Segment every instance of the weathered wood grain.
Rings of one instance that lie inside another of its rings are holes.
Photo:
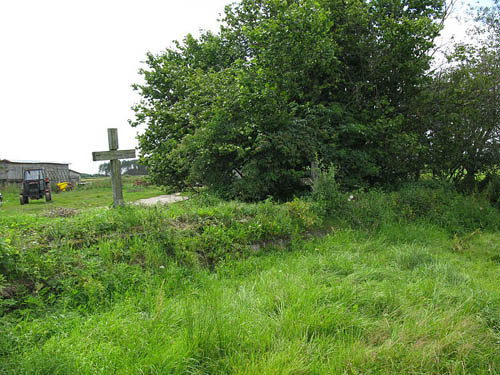
[[[121,168],[121,164],[119,160],[113,159],[115,160],[111,160],[111,174],[114,206],[120,206],[124,205],[122,189]]]
[[[108,128],[108,139],[109,149],[112,150],[118,150],[119,146],[118,145],[118,136],[117,129],[115,128]]]
[[[93,161],[103,161],[123,159],[127,159],[134,158],[136,157],[136,153],[134,149],[130,150],[117,150],[105,151],[93,152],[92,155],[93,157]]]
[[[118,134],[116,128],[108,128],[108,142],[110,151],[100,151],[92,153],[93,161],[104,161],[110,160],[113,197],[113,204],[115,207],[124,205],[121,176],[121,166],[120,159],[128,159],[135,158],[136,156],[135,150],[118,150]]]

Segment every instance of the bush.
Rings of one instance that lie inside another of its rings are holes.
[[[427,217],[434,217],[441,214],[442,210],[447,207],[450,203],[458,194],[451,185],[447,186],[426,182],[408,184],[404,186],[399,190],[393,194],[394,199],[399,211],[400,220],[411,221]]]
[[[353,228],[362,229],[370,231],[379,231],[381,224],[423,222],[439,226],[451,233],[463,234],[477,229],[490,230],[496,230],[500,228],[500,216],[495,208],[490,205],[487,194],[465,196],[457,192],[454,186],[434,181],[425,181],[405,185],[400,190],[393,192],[387,192],[372,190],[366,192],[362,190],[345,194],[340,192],[334,178],[336,173],[332,167],[326,171],[320,172],[312,193],[313,202],[317,213],[322,217],[335,222],[342,226],[347,225]]]
[[[452,233],[464,234],[478,229],[485,230],[498,230],[500,227],[500,216],[497,209],[491,206],[487,200],[477,196],[462,196],[458,194],[445,206],[441,206],[441,211],[436,213],[431,219],[432,222],[439,225]]]
[[[336,179],[337,170],[335,166],[331,165],[325,168],[318,168],[312,171],[316,176],[313,182],[312,198],[315,203],[316,211],[322,216],[330,216],[334,214],[339,214],[343,209],[347,201],[347,197],[340,191],[340,187]]]
[[[485,179],[478,184],[478,189],[482,197],[487,200],[493,205],[498,208],[500,208],[500,176],[496,173],[491,173],[486,176]]]
[[[371,231],[375,231],[379,230],[382,224],[394,222],[398,220],[397,210],[394,203],[389,195],[380,191],[373,190],[366,192],[361,191],[351,194],[352,198],[346,207],[343,221],[354,228],[363,229]]]

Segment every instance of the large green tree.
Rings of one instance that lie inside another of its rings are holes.
[[[476,9],[476,27],[471,31],[474,41],[468,44],[457,44],[448,56],[449,65],[436,74],[426,93],[425,115],[421,119],[428,126],[425,130],[428,153],[427,163],[435,175],[446,178],[455,183],[469,189],[474,187],[476,175],[496,171],[500,163],[500,7],[497,5],[493,7]]]
[[[415,152],[419,138],[412,103],[422,86],[430,61],[429,52],[438,33],[445,6],[443,0],[243,0],[226,8],[222,26],[217,34],[205,33],[197,39],[189,35],[181,43],[159,55],[147,54],[147,68],[141,71],[146,83],[134,86],[143,99],[134,108],[136,115],[133,126],[146,124],[146,131],[139,137],[141,156],[155,183],[180,188],[192,184],[208,185],[229,196],[258,200],[269,195],[286,199],[304,187],[301,182],[313,160],[318,159],[337,165],[343,184],[348,187],[392,183],[409,178],[419,170]]]

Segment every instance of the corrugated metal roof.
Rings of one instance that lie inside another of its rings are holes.
[[[69,165],[72,163],[66,162],[61,162],[45,161],[25,160],[16,160],[0,159],[0,162],[4,162],[20,164],[54,164],[65,165]]]

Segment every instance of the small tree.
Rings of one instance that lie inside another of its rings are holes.
[[[131,126],[146,125],[146,131],[138,137],[141,157],[155,183],[180,188],[195,184],[208,186],[227,196],[248,199],[261,199],[270,195],[287,199],[306,187],[301,182],[309,172],[309,167],[316,155],[326,163],[339,166],[338,175],[345,187],[391,183],[410,178],[415,169],[414,152],[418,138],[411,103],[421,88],[431,59],[428,53],[441,27],[439,22],[444,15],[444,2],[440,0],[351,1],[335,0],[243,0],[226,8],[224,23],[218,34],[205,33],[198,40],[189,35],[174,48],[156,56],[149,54],[146,61],[148,68],[141,71],[146,83],[134,86],[143,99],[134,107],[136,119]]]
[[[104,174],[105,176],[109,176],[111,172],[111,166],[109,162],[104,162],[106,163],[101,163],[98,170],[99,174]]]
[[[139,175],[143,175],[143,176],[148,174],[147,170],[144,166],[140,164],[139,160],[135,159],[131,159],[133,160],[122,160],[121,165],[122,173],[126,175],[133,175],[137,176]]]

